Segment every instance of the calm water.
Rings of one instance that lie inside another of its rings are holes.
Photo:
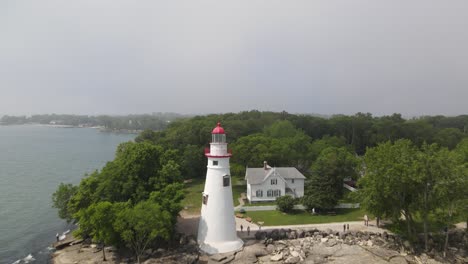
[[[48,263],[50,251],[46,248],[55,240],[55,233],[61,233],[70,228],[64,221],[58,218],[56,209],[51,208],[51,196],[60,182],[77,184],[84,175],[102,167],[108,161],[113,159],[116,148],[119,143],[132,140],[134,135],[102,133],[90,128],[58,128],[30,125],[32,126],[0,126],[0,263],[24,263],[30,253],[35,260],[29,263]]]

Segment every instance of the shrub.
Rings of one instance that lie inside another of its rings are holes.
[[[292,211],[293,208],[295,203],[295,199],[292,197],[288,195],[284,195],[286,196],[279,197],[276,199],[277,209],[280,211],[284,212],[288,212]]]

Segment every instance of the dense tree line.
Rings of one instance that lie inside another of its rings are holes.
[[[331,209],[343,197],[343,178],[360,179],[359,184],[363,191],[360,196],[366,209],[377,216],[391,218],[398,222],[402,212],[407,218],[410,226],[407,232],[414,233],[411,226],[415,212],[426,217],[429,213],[444,212],[449,218],[459,211],[461,199],[466,199],[466,191],[447,188],[452,184],[465,184],[468,161],[467,135],[468,115],[453,117],[423,117],[407,120],[397,114],[379,117],[361,113],[350,116],[339,115],[328,118],[306,115],[296,115],[285,112],[271,112],[250,111],[238,113],[216,114],[177,119],[161,131],[145,130],[131,143],[125,143],[119,146],[115,159],[102,169],[84,178],[78,186],[61,184],[53,196],[54,204],[59,210],[59,217],[79,222],[77,235],[90,236],[103,243],[132,248],[138,257],[147,245],[165,244],[171,237],[183,194],[182,179],[205,177],[206,171],[206,159],[203,154],[211,138],[211,131],[217,122],[221,121],[228,134],[228,142],[233,151],[231,162],[231,174],[243,177],[246,167],[261,167],[266,160],[272,166],[295,166],[308,177],[302,202],[308,208]],[[285,200],[284,210],[290,210],[291,201]],[[151,218],[151,224],[142,224],[146,218]],[[152,233],[141,240],[141,234]],[[447,178],[453,174],[459,178]]]
[[[321,151],[328,147],[343,147],[353,154],[361,156],[365,154],[367,148],[374,147],[383,142],[401,139],[409,139],[417,146],[421,146],[424,142],[428,144],[437,143],[441,146],[453,149],[462,139],[468,135],[468,114],[455,117],[446,117],[440,116],[415,118],[407,120],[402,118],[400,114],[394,114],[390,116],[374,117],[370,114],[357,113],[351,116],[339,115],[328,118],[309,115],[297,115],[284,112],[263,112],[255,111],[214,115],[198,116],[192,118],[176,120],[169,125],[167,129],[158,132],[150,131],[144,131],[135,141],[147,141],[173,149],[177,152],[181,166],[182,174],[187,178],[201,177],[205,175],[206,165],[203,156],[203,149],[209,145],[210,133],[216,122],[221,121],[228,133],[228,140],[234,153],[231,163],[232,174],[240,175],[244,174],[246,166],[253,167],[262,166],[264,160],[268,161],[271,166],[295,166],[304,173],[310,175],[311,171],[310,166],[318,157]]]
[[[89,127],[98,126],[108,129],[143,130],[161,130],[167,127],[167,124],[175,119],[183,117],[182,115],[170,113],[155,113],[153,114],[133,115],[119,116],[101,115],[97,116],[79,115],[61,115],[55,114],[24,116],[11,116],[5,115],[0,120],[0,124],[6,125],[23,124],[33,123],[38,124],[52,124],[74,126],[85,126]]]

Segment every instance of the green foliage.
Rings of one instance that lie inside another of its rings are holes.
[[[79,186],[75,186],[71,184],[67,184],[61,183],[58,187],[56,191],[52,194],[53,207],[58,209],[58,214],[60,218],[67,220],[67,222],[71,222],[72,218],[72,213],[69,209],[68,204],[71,198],[77,191]]]
[[[90,236],[94,241],[103,243],[104,244],[117,244],[119,240],[119,233],[115,230],[113,225],[116,218],[117,212],[125,208],[126,204],[113,204],[109,202],[99,202],[93,204],[86,208],[82,209],[77,213],[79,215],[80,223],[79,221],[80,228],[76,230],[74,234],[78,236],[83,237]]]
[[[286,196],[283,196],[276,198],[276,202],[277,208],[279,211],[286,212],[290,212],[293,210],[295,202],[295,199],[292,197],[288,195],[284,195]]]
[[[115,221],[113,225],[115,229],[121,236],[123,240],[134,252],[137,258],[138,263],[140,263],[140,257],[148,246],[157,239],[164,240],[168,240],[171,236],[173,229],[172,217],[171,213],[167,211],[160,205],[152,201],[143,201],[132,207],[127,207],[117,213]]]
[[[324,137],[318,140],[313,141],[309,148],[308,153],[308,155],[311,161],[315,161],[319,156],[323,150],[329,147],[346,147],[345,139],[341,137],[332,136],[325,135]]]
[[[440,148],[437,144],[428,145],[423,143],[421,148],[417,148],[408,140],[399,140],[394,143],[388,142],[368,150],[365,156],[366,174],[360,179],[358,184],[361,188],[358,193],[363,207],[370,212],[381,217],[391,217],[395,223],[399,221],[402,214],[405,216],[406,234],[409,238],[414,238],[415,230],[414,215],[420,215],[423,222],[426,240],[426,250],[427,248],[427,235],[429,228],[429,215],[437,210],[445,212],[445,222],[450,226],[454,213],[466,210],[462,205],[466,204],[468,185],[468,176],[466,168],[463,164],[463,156],[455,152],[451,152],[446,148]]]
[[[455,128],[446,128],[439,130],[435,135],[435,142],[439,144],[441,146],[446,147],[450,149],[454,149],[457,145],[464,137],[465,136],[459,129]]]
[[[180,166],[174,159],[178,158],[179,151],[170,149],[165,150],[149,141],[144,140],[138,143],[130,142],[121,144],[117,149],[115,159],[104,166],[101,171],[96,171],[83,179],[77,187],[61,184],[53,196],[54,203],[65,216],[74,218],[77,222],[79,228],[73,233],[81,237],[91,237],[94,241],[117,246],[126,245],[133,248],[137,256],[156,239],[159,243],[164,244],[170,238],[173,233],[184,195]]]
[[[332,209],[343,196],[343,179],[347,177],[356,178],[357,172],[358,160],[345,148],[329,147],[321,152],[315,163],[311,166],[312,174],[305,188],[305,195],[303,199],[303,203],[308,209],[317,208]]]
[[[361,200],[361,205],[368,211],[380,217],[389,217],[397,222],[402,213],[408,221],[408,234],[411,233],[412,206],[417,200],[418,184],[416,178],[419,168],[417,164],[417,150],[409,140],[398,140],[393,144],[389,142],[381,144],[374,148],[367,150],[364,160],[366,167],[366,175],[360,179],[358,183],[361,188],[359,192]]]

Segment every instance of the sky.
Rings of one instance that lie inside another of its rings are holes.
[[[130,114],[160,112],[173,112],[188,114],[236,112],[255,109],[266,111],[286,111],[291,113],[346,114],[369,112],[375,115],[401,113],[405,116],[468,114],[468,1],[461,0],[441,1],[424,0],[282,1],[146,1],[94,0],[64,1],[0,0],[0,115],[22,115],[56,113],[87,114]]]

